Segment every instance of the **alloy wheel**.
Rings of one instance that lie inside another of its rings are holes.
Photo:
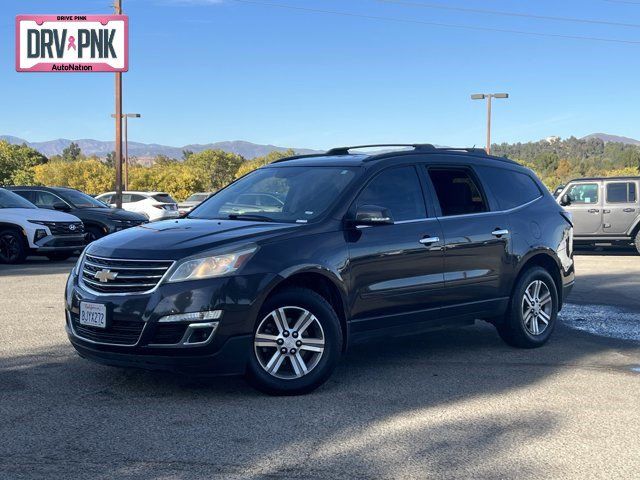
[[[541,280],[535,280],[529,284],[525,290],[522,301],[522,318],[527,332],[535,336],[541,335],[548,327],[551,320],[553,309],[553,299],[549,288],[545,282]]]
[[[323,354],[325,346],[325,336],[321,324],[313,314],[304,308],[293,306],[285,306],[272,311],[262,319],[256,331],[254,339],[254,350],[260,366],[269,374],[280,379],[295,379],[303,377],[312,371],[318,364]]]
[[[19,238],[15,234],[9,233],[4,233],[0,238],[0,257],[6,262],[10,262],[14,261],[19,257],[20,251]]]

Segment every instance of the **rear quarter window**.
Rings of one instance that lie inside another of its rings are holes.
[[[504,168],[503,167],[477,167],[482,181],[493,194],[501,210],[507,210],[521,206],[541,197],[542,193],[535,180],[528,174]]]

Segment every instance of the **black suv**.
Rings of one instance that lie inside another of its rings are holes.
[[[109,234],[148,222],[147,218],[140,214],[119,209],[111,208],[107,205],[80,191],[71,188],[31,186],[11,186],[6,188],[16,193],[40,208],[53,209],[70,213],[82,220],[85,228],[87,242],[89,243]]]
[[[274,395],[309,392],[327,380],[348,345],[378,336],[401,335],[447,326],[472,324],[477,318],[491,322],[508,345],[526,348],[539,347],[549,339],[558,313],[574,282],[571,219],[531,171],[507,159],[492,157],[477,149],[445,149],[413,144],[411,150],[371,154],[355,153],[359,147],[333,149],[325,154],[287,158],[249,173],[196,207],[186,218],[144,225],[106,237],[88,246],[72,272],[66,288],[66,325],[69,339],[81,356],[106,364],[209,374],[246,374],[255,387]],[[244,199],[258,195],[276,200],[263,207]]]

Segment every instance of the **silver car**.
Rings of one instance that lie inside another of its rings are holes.
[[[612,177],[610,178],[586,178],[574,179],[565,186],[558,198],[559,204],[572,214],[574,225],[574,241],[576,245],[603,246],[623,246],[634,245],[640,254],[640,204],[639,200],[640,177]]]

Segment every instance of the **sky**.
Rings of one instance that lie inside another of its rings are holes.
[[[640,138],[640,0],[247,0],[123,0],[124,13],[130,16],[130,69],[124,76],[124,111],[143,114],[129,123],[130,140],[176,146],[238,139],[290,147],[324,149],[332,146],[392,142],[424,142],[453,146],[485,146],[486,110],[484,102],[470,100],[470,93],[509,92],[510,99],[493,101],[493,142],[532,142],[548,136],[583,136],[597,131]],[[61,138],[113,139],[114,75],[106,73],[15,73],[15,14],[111,14],[110,0],[22,0],[0,2],[0,33],[4,47],[0,51],[0,134],[14,135],[34,142]],[[475,10],[588,20],[581,22],[470,11]],[[567,37],[599,38],[618,42]]]

